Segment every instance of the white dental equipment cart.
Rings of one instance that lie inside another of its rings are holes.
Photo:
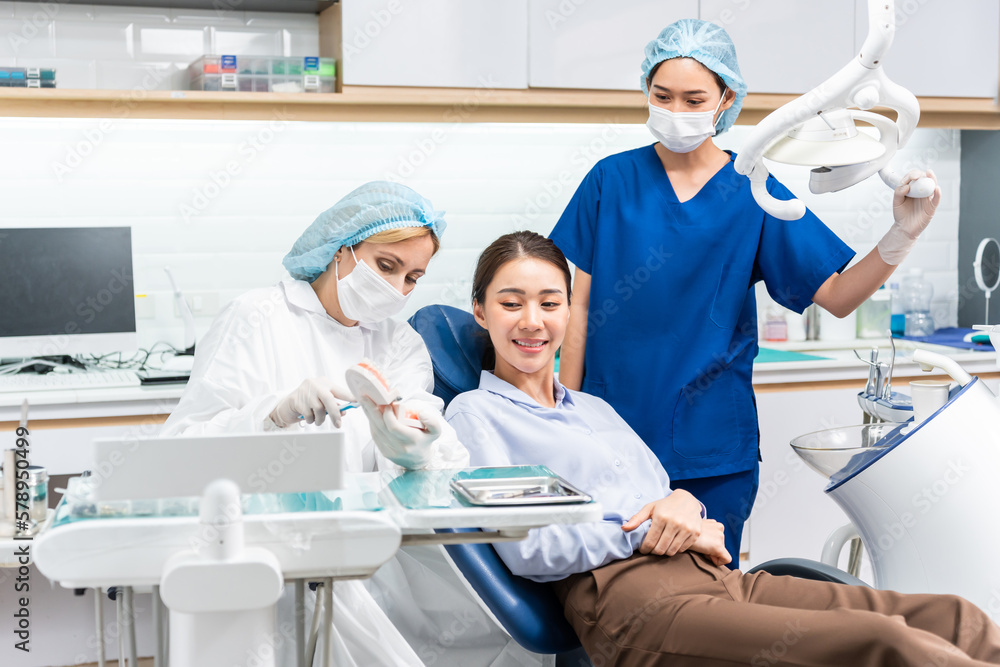
[[[459,471],[396,471],[343,475],[342,489],[331,491],[311,490],[301,493],[267,493],[230,497],[229,509],[207,517],[205,509],[219,490],[214,481],[202,498],[92,499],[67,493],[48,529],[36,538],[32,549],[35,563],[43,575],[67,588],[123,587],[127,597],[133,587],[153,587],[155,605],[160,597],[170,610],[169,642],[164,640],[162,624],[155,629],[157,664],[193,667],[239,663],[260,641],[260,634],[273,628],[276,602],[285,581],[296,581],[296,606],[303,604],[305,581],[323,581],[328,600],[334,579],[368,578],[403,545],[522,540],[529,529],[552,524],[599,521],[603,512],[597,503],[497,507],[471,506],[455,498],[447,484]],[[255,470],[254,456],[234,456],[226,463],[229,477],[244,479]],[[267,440],[267,435],[242,436],[244,454]],[[303,614],[297,614],[297,657],[304,654]],[[474,527],[497,532],[433,533],[432,529]],[[283,488],[294,488],[290,466],[281,476]],[[332,603],[324,608],[324,629],[332,625]],[[288,444],[272,438],[273,456]],[[128,475],[127,464],[120,464],[114,474]],[[308,446],[329,446],[329,433],[326,441],[307,442]],[[148,467],[150,458],[144,456],[134,461]],[[240,438],[224,437],[237,449]],[[173,451],[185,461],[183,446]],[[169,663],[163,653],[169,643]]]

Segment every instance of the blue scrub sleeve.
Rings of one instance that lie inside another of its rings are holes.
[[[603,178],[600,164],[593,167],[580,184],[549,237],[564,254],[570,262],[587,274],[593,274],[593,269],[601,189]]]
[[[794,312],[801,313],[812,303],[812,299],[819,287],[835,273],[842,271],[856,254],[809,209],[800,220],[783,221],[765,213],[754,269],[754,281],[763,280],[770,295],[775,301]],[[768,191],[778,200],[787,200],[794,197],[782,184],[772,177],[768,179]]]

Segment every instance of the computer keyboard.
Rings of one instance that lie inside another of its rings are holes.
[[[37,391],[64,391],[135,387],[139,386],[139,380],[134,371],[118,370],[96,371],[65,373],[52,372],[45,374],[24,373],[0,375],[0,393],[32,392]]]

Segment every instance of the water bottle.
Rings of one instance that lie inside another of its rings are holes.
[[[905,319],[904,332],[906,336],[924,337],[933,334],[935,327],[930,311],[931,300],[933,296],[933,286],[924,279],[922,270],[913,268],[903,280],[900,289],[900,295]]]
[[[905,317],[903,309],[900,291],[900,283],[895,281],[890,283],[891,301],[891,312],[890,327],[891,331],[894,336],[900,336],[905,335]]]

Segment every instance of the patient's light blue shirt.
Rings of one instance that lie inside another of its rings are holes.
[[[510,384],[484,370],[479,389],[458,395],[449,405],[446,416],[469,451],[472,466],[543,464],[600,502],[604,511],[603,520],[597,523],[552,526],[531,530],[526,540],[493,545],[512,573],[540,582],[554,581],[633,555],[648,532],[649,520],[630,533],[622,530],[622,525],[646,504],[671,494],[668,475],[657,458],[613,408],[600,398],[567,389],[554,379],[556,407],[546,408]]]

